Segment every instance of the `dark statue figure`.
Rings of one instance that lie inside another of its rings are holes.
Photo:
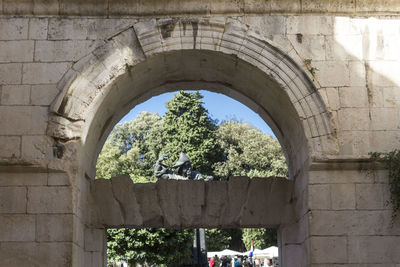
[[[181,152],[178,160],[172,167],[172,171],[169,167],[162,163],[162,162],[169,157],[167,153],[161,156],[157,161],[154,167],[154,173],[157,178],[165,179],[186,180],[190,179],[191,180],[204,180],[206,181],[214,179],[212,176],[207,176],[205,179],[202,174],[196,171],[192,170],[191,161],[185,153]]]

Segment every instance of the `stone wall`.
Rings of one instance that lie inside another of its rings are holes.
[[[399,147],[400,65],[400,34],[399,3],[387,0],[384,4],[375,1],[248,1],[222,2],[216,5],[206,1],[161,3],[154,1],[139,4],[134,1],[105,1],[101,3],[52,1],[17,1],[1,0],[0,6],[0,161],[0,266],[102,266],[104,262],[104,225],[122,226],[121,213],[106,217],[112,222],[105,222],[93,206],[93,191],[110,182],[93,182],[94,164],[105,138],[118,119],[132,107],[154,95],[179,88],[205,88],[226,94],[242,102],[260,114],[272,127],[285,150],[293,181],[291,221],[279,222],[283,266],[396,266],[400,264],[399,252],[395,244],[399,241],[399,221],[390,226],[390,208],[384,204],[389,195],[385,171],[368,163],[368,151],[389,151]],[[164,221],[162,225],[190,227],[194,219],[200,216],[203,226],[223,225],[210,214],[193,214],[183,206],[181,216]],[[133,209],[140,208],[132,198],[150,201],[156,194],[143,193],[150,188],[160,196],[159,185],[134,185],[133,194],[120,193]],[[255,222],[269,212],[262,202],[272,203],[267,199],[257,204],[253,221],[233,221],[236,226],[265,225],[269,221]],[[188,189],[186,197],[228,188],[229,184],[212,183]],[[130,225],[158,226],[157,221],[127,214]],[[173,182],[162,185],[179,195],[178,185]],[[97,205],[109,205],[114,199],[106,198]],[[166,196],[161,203],[174,204],[173,199]]]

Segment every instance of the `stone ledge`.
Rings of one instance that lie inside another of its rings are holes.
[[[367,155],[359,157],[357,156],[326,156],[322,157],[314,156],[310,164],[310,170],[314,171],[323,170],[385,170],[385,165],[383,161],[374,161]]]
[[[93,210],[92,224],[104,227],[157,227],[180,228],[213,227],[274,227],[294,219],[293,181],[282,178],[262,178],[232,177],[227,181],[213,181],[209,182],[189,180],[185,181],[169,180],[161,180],[156,183],[140,184],[133,184],[129,177],[115,177],[111,179],[97,179],[92,182],[91,190]]]
[[[3,6],[0,12],[1,15],[32,15],[89,16],[161,16],[190,14],[195,15],[224,14],[293,14],[324,14],[328,13],[335,14],[360,15],[382,14],[393,15],[400,13],[400,6],[396,0],[382,2],[374,0],[362,1],[337,0],[333,1],[318,0],[312,1],[288,0],[276,0],[264,1],[244,0],[240,1],[230,0],[220,0],[216,2],[208,0],[189,0],[184,2],[177,0],[151,1],[127,0],[103,0],[99,1],[87,0],[47,0],[45,5],[39,1],[13,0],[3,0]]]

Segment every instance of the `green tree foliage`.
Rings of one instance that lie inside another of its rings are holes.
[[[265,134],[246,123],[239,123],[235,121],[228,121],[221,124],[218,128],[216,132],[217,139],[224,152],[225,160],[216,164],[214,173],[220,177],[238,176],[259,177],[268,177],[272,176],[287,177],[288,173],[286,162],[282,150],[278,141],[267,134]]]
[[[243,233],[242,238],[244,244],[246,248],[246,250],[250,250],[251,246],[251,241],[253,241],[253,244],[254,248],[263,249],[273,245],[276,246],[277,244],[277,234],[276,229],[256,228],[246,228],[242,229]]]
[[[123,260],[134,266],[137,263],[143,264],[145,261],[150,265],[155,264],[162,266],[174,267],[178,266],[184,262],[190,260],[191,252],[191,247],[193,240],[193,230],[169,230],[162,228],[145,228],[143,229],[108,229],[107,242],[107,257],[115,261]]]
[[[164,116],[163,133],[166,140],[163,152],[169,151],[170,158],[165,163],[172,165],[178,159],[180,152],[185,152],[191,160],[193,169],[201,172],[206,175],[212,175],[213,170],[212,165],[222,159],[222,152],[217,143],[215,134],[216,126],[210,118],[207,111],[203,106],[202,100],[203,96],[198,92],[193,93],[189,92],[179,91],[170,101],[166,103],[168,110]]]
[[[228,248],[234,250],[238,251],[242,251],[245,249],[244,245],[242,241],[242,229],[238,228],[226,229],[218,229],[215,228],[211,229],[206,229],[206,242],[208,251],[220,251]]]
[[[205,234],[206,232],[206,238],[207,250],[210,251],[218,251],[226,249],[230,247],[230,245],[232,238],[229,232],[223,229],[218,229],[214,228],[212,229],[206,229]]]
[[[103,149],[98,158],[97,162],[96,177],[109,178],[120,175],[128,175],[137,182],[143,182],[150,181],[153,173],[153,166],[163,145],[162,124],[162,119],[159,115],[146,112],[142,112],[134,120],[116,125],[116,126],[105,143]]]

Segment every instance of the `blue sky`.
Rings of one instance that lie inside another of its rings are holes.
[[[235,118],[241,121],[249,123],[263,132],[274,136],[271,130],[261,117],[246,106],[235,100],[222,94],[212,92],[208,91],[200,90],[200,92],[204,97],[203,99],[205,108],[207,109],[211,118],[215,120],[216,119],[220,122],[224,120],[228,120]],[[121,122],[128,121],[134,119],[140,112],[145,111],[156,113],[158,113],[161,117],[167,110],[164,103],[168,102],[176,92],[172,92],[163,94],[153,97],[145,102],[134,107],[125,117],[121,119]]]

